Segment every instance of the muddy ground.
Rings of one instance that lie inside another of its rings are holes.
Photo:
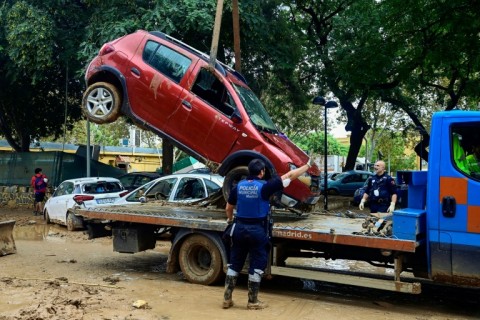
[[[422,294],[416,296],[376,290],[280,278],[262,282],[260,298],[268,303],[269,307],[265,310],[251,311],[246,310],[247,291],[245,278],[241,278],[234,294],[235,307],[227,310],[221,308],[223,285],[209,286],[195,285],[187,282],[181,273],[169,274],[165,272],[169,241],[159,241],[155,249],[131,255],[113,252],[111,237],[90,240],[82,231],[68,232],[65,227],[45,224],[42,218],[33,216],[31,209],[18,210],[0,208],[0,220],[17,220],[14,231],[17,253],[0,257],[0,320],[23,319],[144,319],[260,319],[264,320],[293,319],[355,319],[359,320],[384,319],[389,320],[412,319],[421,320],[480,319],[479,290],[464,290],[424,285]]]

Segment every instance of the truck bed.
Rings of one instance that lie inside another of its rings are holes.
[[[300,241],[318,242],[398,251],[405,252],[414,252],[420,244],[416,241],[369,235],[361,233],[363,218],[349,218],[320,214],[311,214],[307,216],[300,216],[286,212],[278,212],[273,215],[274,222],[273,239],[288,239]],[[147,203],[139,205],[116,206],[85,208],[77,209],[74,213],[81,216],[86,220],[106,220],[147,224],[168,227],[193,228],[201,230],[217,231],[222,232],[226,226],[225,210],[206,208],[201,208],[197,206],[180,206],[164,205],[157,203]]]

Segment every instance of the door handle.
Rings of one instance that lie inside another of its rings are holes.
[[[141,73],[140,72],[137,68],[133,67],[132,66],[131,71],[132,73],[137,76],[140,76]]]
[[[456,212],[456,201],[454,197],[450,196],[444,196],[442,200],[442,212],[443,216],[447,217],[452,218],[455,216]]]
[[[192,109],[192,107],[190,103],[191,102],[185,101],[187,100],[182,100],[182,106],[183,104],[186,108],[191,109]]]

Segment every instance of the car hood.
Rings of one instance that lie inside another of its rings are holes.
[[[302,165],[309,162],[309,157],[290,140],[284,135],[280,134],[275,134],[264,132],[261,133],[266,139],[270,143],[283,151],[287,156],[291,158],[292,162],[298,167]],[[308,172],[313,175],[317,176],[320,175],[320,171],[317,166],[312,166]]]

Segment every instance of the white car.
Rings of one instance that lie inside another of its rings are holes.
[[[174,174],[165,176],[149,182],[117,200],[113,205],[137,204],[154,200],[164,200],[170,202],[182,202],[187,203],[199,200],[207,197],[218,191],[222,188],[224,180],[222,176],[211,174],[186,173],[184,174]]]
[[[73,207],[80,205],[88,207],[93,206],[105,205],[113,203],[128,192],[118,179],[109,177],[89,177],[85,178],[72,179],[63,181],[55,190],[51,197],[46,202],[44,208],[44,219],[49,223],[55,223],[67,226],[69,232],[78,228],[83,228],[83,221],[78,217],[74,215],[71,211]]]

